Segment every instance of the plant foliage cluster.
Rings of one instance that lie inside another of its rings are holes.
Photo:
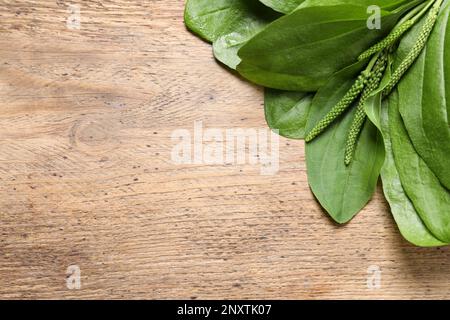
[[[269,126],[288,138],[305,139],[308,177],[311,189],[322,206],[337,223],[347,223],[370,201],[381,176],[385,196],[390,205],[392,214],[404,238],[418,246],[440,246],[450,243],[450,65],[450,37],[450,0],[188,0],[186,4],[185,23],[191,31],[213,44],[214,55],[218,60],[250,81],[265,87],[265,115]],[[370,30],[367,25],[368,6],[376,5],[380,10],[381,28]]]

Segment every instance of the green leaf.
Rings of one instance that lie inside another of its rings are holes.
[[[265,112],[266,120],[270,128],[277,131],[282,136],[294,139],[304,139],[305,135],[305,130],[310,110],[312,99],[312,95],[307,93],[297,92],[282,91],[271,89],[265,89]]]
[[[237,66],[241,61],[238,55],[239,49],[250,39],[263,29],[267,25],[280,16],[269,9],[263,8],[263,4],[256,4],[253,10],[248,12],[248,15],[243,20],[231,33],[220,36],[213,44],[214,55],[218,60],[232,69],[236,69]]]
[[[214,54],[215,58],[230,68],[235,70],[237,66],[241,61],[237,53],[242,46],[252,37],[252,35],[235,32],[220,37],[214,42],[213,47]],[[258,32],[259,28],[250,29],[256,34]]]
[[[275,10],[279,12],[285,13],[289,13],[291,12],[298,7],[301,3],[305,1],[306,0],[260,0],[261,2]]]
[[[404,190],[401,183],[399,174],[395,164],[389,128],[388,111],[388,102],[381,103],[381,93],[379,93],[368,100],[365,106],[367,114],[372,122],[376,125],[383,135],[386,157],[381,172],[381,176],[384,194],[390,206],[393,217],[403,237],[408,241],[417,246],[426,247],[441,246],[446,244],[435,238],[431,232],[427,229]]]
[[[345,150],[348,134],[356,110],[353,108],[334,123],[323,133],[311,142],[306,145],[306,154],[308,173],[308,180],[312,190],[320,203],[337,223],[346,223],[355,216],[366,204],[371,198],[375,190],[384,157],[384,150],[382,138],[377,129],[370,121],[366,121],[352,162],[348,167],[344,164]],[[354,82],[355,76],[361,68],[361,63],[357,63],[335,75],[324,87],[319,90],[313,101],[307,125],[307,132],[311,130],[320,119],[331,110],[334,105],[342,98]]]
[[[239,30],[241,32],[247,28],[252,29],[256,26],[259,26],[260,22],[271,21],[278,16],[273,11],[262,4],[257,0],[188,0],[185,9],[185,24],[190,30],[209,42],[214,42],[220,37]]]
[[[425,162],[416,152],[406,130],[399,111],[399,100],[396,93],[392,93],[389,102],[389,128],[392,144],[392,148],[396,165],[403,188],[419,214],[423,222],[436,238],[444,242],[450,242],[450,194],[446,188],[441,185],[438,179],[430,169]]]
[[[394,25],[401,14],[381,11],[382,17],[381,30],[367,30],[367,20],[369,16],[366,11],[367,7],[355,5],[340,5],[335,6],[308,7],[296,10],[290,14],[280,18],[272,23],[245,44],[238,53],[242,60],[237,69],[246,78],[258,84],[273,88],[296,91],[315,91],[325,84],[332,74],[357,60],[358,55],[388,32]]]
[[[450,56],[450,25],[448,21],[450,10],[450,2],[446,3],[441,12],[440,16],[424,51],[400,83],[398,87],[399,95],[399,109],[410,138],[417,152],[446,188],[450,190],[450,129],[449,125],[450,109]],[[420,29],[420,25],[409,33],[402,43],[398,60],[402,59],[406,50],[416,38]]]

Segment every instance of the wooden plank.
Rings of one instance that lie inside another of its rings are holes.
[[[172,162],[171,153],[175,143],[170,137],[175,130],[187,129],[193,132],[195,121],[202,121],[204,128],[265,128],[261,89],[246,83],[216,63],[209,46],[186,31],[182,20],[184,2],[179,0],[155,1],[49,1],[1,1],[0,11],[0,298],[187,298],[450,298],[450,249],[422,249],[411,246],[401,238],[379,189],[368,207],[347,226],[338,227],[327,218],[314,199],[307,185],[303,142],[280,139],[280,172],[271,176],[261,175],[259,165],[180,165]],[[81,290],[71,290],[66,287],[67,267],[77,264],[81,271]],[[381,269],[381,288],[367,287],[371,265]],[[78,29],[75,7],[69,10],[69,3],[79,4],[81,22]]]

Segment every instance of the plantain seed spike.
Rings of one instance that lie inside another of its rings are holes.
[[[379,52],[384,49],[389,47],[393,44],[407,31],[416,23],[412,20],[407,20],[406,22],[401,25],[395,30],[394,30],[383,40],[373,46],[360,55],[358,58],[359,61],[364,60]]]
[[[358,138],[366,119],[366,114],[363,107],[358,107],[347,139],[345,153],[345,165],[348,166],[350,165],[353,159],[354,153],[355,152]]]
[[[306,143],[311,141],[318,136],[332,123],[344,112],[348,109],[348,108],[355,100],[360,94],[363,90],[367,81],[367,75],[363,72],[358,78],[350,89],[346,94],[339,102],[338,104],[333,107],[330,111],[311,131],[306,137],[305,139]]]
[[[362,94],[360,100],[358,104],[356,113],[353,120],[347,139],[345,153],[345,165],[350,165],[353,159],[357,144],[358,138],[366,120],[366,114],[364,108],[365,103],[370,96],[378,87],[381,82],[384,72],[387,66],[387,55],[383,54],[379,59],[376,64],[369,80],[369,82]]]

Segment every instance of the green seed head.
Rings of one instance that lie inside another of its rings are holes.
[[[401,36],[413,26],[415,22],[412,20],[408,20],[397,28],[392,31],[387,37],[380,42],[376,44],[360,55],[358,58],[359,61],[364,60],[385,49],[389,47],[395,43]]]
[[[358,103],[357,110],[352,123],[347,139],[345,153],[345,163],[347,166],[350,165],[353,159],[355,150],[356,150],[358,138],[363,127],[366,119],[366,114],[364,108],[364,106],[367,100],[371,95],[378,87],[382,79],[385,70],[387,66],[387,54],[383,53],[377,61],[373,70],[372,75],[369,79],[369,84],[364,90]]]
[[[367,79],[365,75],[361,74],[357,79],[345,96],[341,99],[339,103],[333,107],[329,113],[316,125],[306,137],[305,140],[306,142],[310,142],[319,135],[332,123],[344,112],[348,109],[348,108],[357,98],[363,90],[365,86]]]

